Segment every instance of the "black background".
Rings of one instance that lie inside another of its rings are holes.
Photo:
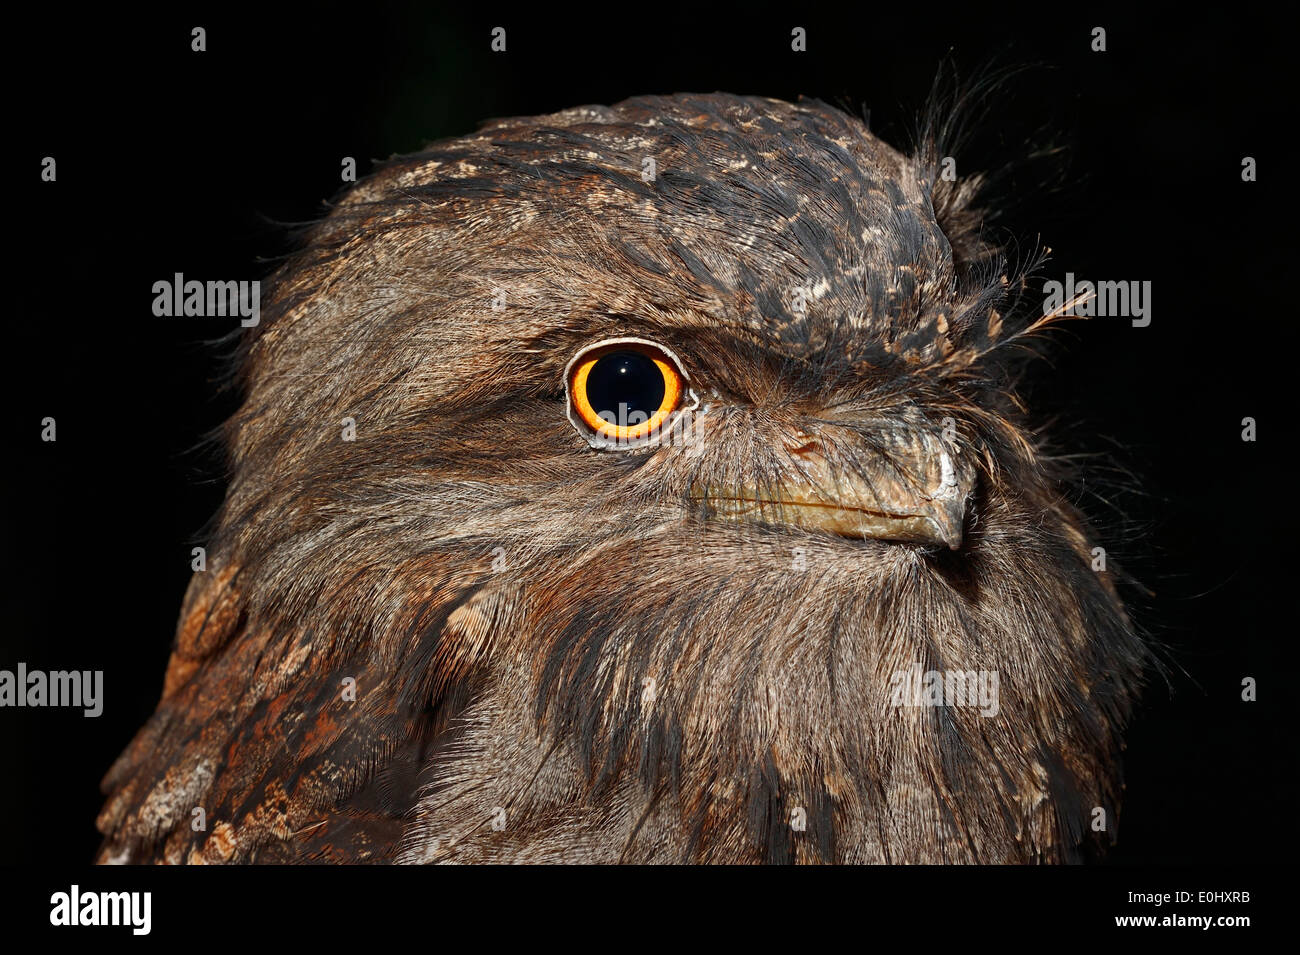
[[[154,318],[151,284],[179,272],[197,279],[263,279],[290,245],[286,224],[308,222],[338,190],[341,157],[356,156],[359,167],[502,115],[531,114],[647,93],[714,90],[795,98],[802,94],[870,111],[872,129],[901,146],[943,60],[965,77],[987,62],[1032,66],[1001,89],[957,171],[1005,170],[1001,225],[1027,245],[1040,239],[1055,250],[1046,275],[1153,282],[1153,324],[1140,330],[1113,318],[1066,328],[1027,396],[1071,451],[1100,453],[1079,496],[1110,555],[1154,592],[1135,611],[1164,649],[1168,678],[1155,676],[1128,735],[1127,795],[1112,863],[1256,862],[1277,851],[1292,793],[1283,791],[1285,674],[1277,649],[1296,629],[1278,613],[1292,596],[1290,545],[1296,538],[1294,469],[1285,450],[1293,432],[1294,303],[1292,294],[1294,65],[1281,24],[1224,13],[1176,20],[1127,10],[1034,8],[1033,16],[920,6],[816,12],[800,4],[776,14],[738,5],[726,14],[626,3],[596,14],[536,6],[530,14],[364,4],[249,17],[181,3],[165,14],[74,18],[50,4],[11,36],[8,124],[10,271],[3,525],[4,616],[0,668],[103,669],[106,707],[98,720],[65,710],[0,710],[0,861],[83,864],[95,852],[99,778],[155,706],[193,547],[223,491],[217,458],[190,449],[234,407],[215,387],[230,320]],[[1020,165],[1049,139],[1065,145],[1064,166]],[[1241,182],[1242,156],[1258,158],[1259,182]],[[490,30],[508,28],[508,53],[490,52]],[[1258,678],[1259,702],[1240,701],[1242,677]],[[39,181],[42,157],[57,157],[58,182]],[[1239,439],[1244,415],[1259,420],[1258,443]],[[190,28],[207,28],[207,53],[190,51]],[[1090,52],[1091,28],[1107,28],[1108,52]],[[807,28],[808,52],[791,52],[790,29]],[[39,440],[44,416],[58,419],[57,443]]]

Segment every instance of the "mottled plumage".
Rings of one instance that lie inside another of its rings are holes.
[[[194,576],[158,710],[106,778],[101,861],[1050,862],[1082,858],[1086,843],[1114,832],[1119,737],[1146,658],[1106,573],[1092,570],[1088,532],[1028,427],[1009,378],[1031,315],[1012,308],[1019,286],[981,230],[973,182],[942,182],[933,144],[906,157],[875,138],[856,118],[811,101],[796,104],[726,95],[637,98],[617,105],[498,122],[392,162],[350,191],[272,280],[261,326],[244,343],[244,401],[228,428],[230,487],[210,545],[209,569]],[[621,450],[591,448],[566,416],[565,368],[582,348],[619,335],[660,342],[678,356],[699,398],[697,444]],[[840,535],[808,523],[824,512],[794,502],[852,493],[939,507],[929,487],[952,487],[953,546]],[[997,671],[1001,705],[993,717],[971,707],[896,707],[893,676],[908,669]],[[762,515],[730,514],[721,497],[767,496]],[[1110,833],[1093,833],[1093,807],[1104,807]],[[355,440],[343,440],[343,418],[355,419]]]

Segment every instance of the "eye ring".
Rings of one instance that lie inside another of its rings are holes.
[[[647,339],[624,337],[600,341],[579,351],[565,368],[566,409],[570,422],[593,447],[627,449],[655,444],[668,429],[675,415],[698,406],[698,398],[691,389],[680,360],[669,348]]]

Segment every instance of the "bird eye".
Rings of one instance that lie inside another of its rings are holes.
[[[626,338],[606,341],[583,350],[570,362],[566,376],[570,419],[594,446],[633,446],[646,443],[660,433],[673,414],[680,409],[689,390],[678,358],[663,347],[647,340]]]

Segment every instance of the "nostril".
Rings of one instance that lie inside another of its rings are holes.
[[[820,452],[822,448],[821,442],[814,438],[808,438],[808,436],[801,433],[798,438],[806,439],[802,443],[798,443],[798,439],[791,441],[786,441],[785,446],[788,453],[798,456],[802,456],[814,454]]]

